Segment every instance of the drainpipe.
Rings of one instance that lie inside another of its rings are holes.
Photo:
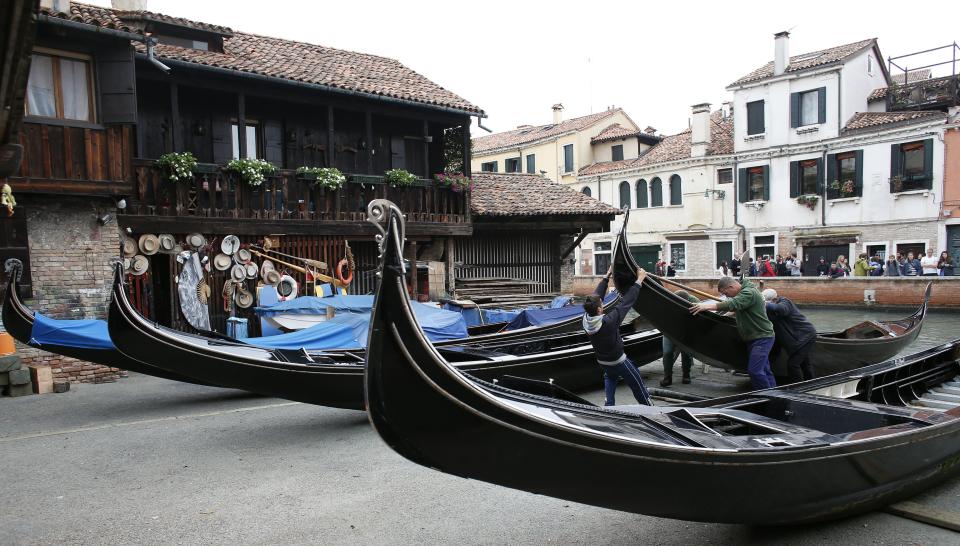
[[[740,229],[740,237],[741,247],[740,252],[746,251],[745,225],[744,226],[738,222],[738,210],[739,178],[738,162],[736,157],[734,157],[733,169],[732,173],[734,182],[733,193],[734,219],[734,225]]]
[[[493,132],[491,129],[486,127],[482,125],[482,118],[479,116],[477,116],[478,122],[477,121],[477,126],[482,129],[489,133]]]
[[[154,48],[159,39],[152,37],[146,37],[145,41],[147,50],[147,59],[148,61],[166,74],[170,73],[171,69],[160,61],[155,57]]]
[[[824,172],[822,174],[824,182],[821,199],[821,225],[826,227],[825,213],[826,215],[826,208],[827,184],[830,183],[826,180],[827,162],[827,147],[824,147],[822,154],[822,159],[821,163]]]

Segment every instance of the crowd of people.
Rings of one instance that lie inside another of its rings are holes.
[[[915,256],[913,252],[892,254],[885,260],[878,254],[871,256],[862,252],[852,266],[844,255],[839,255],[836,260],[828,263],[823,255],[819,259],[811,276],[836,278],[850,276],[955,276],[955,262],[947,251],[941,252],[939,257],[934,257],[933,250],[928,249],[925,256]],[[805,267],[794,252],[785,258],[778,254],[774,259],[765,254],[756,261],[749,257],[743,265],[739,259],[734,258],[729,264],[724,260],[716,270],[719,277],[740,276],[742,272],[751,277],[798,277],[806,274]]]

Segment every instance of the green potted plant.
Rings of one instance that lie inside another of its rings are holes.
[[[458,193],[463,192],[469,192],[472,188],[472,180],[461,173],[457,172],[458,173],[439,173],[433,176],[438,186],[450,188],[453,191]]]
[[[403,169],[392,169],[384,172],[384,181],[392,187],[407,187],[415,185],[419,180],[417,176]]]
[[[276,167],[270,163],[261,159],[244,158],[231,160],[226,167],[227,170],[236,172],[245,183],[251,186],[260,186],[264,181],[267,174],[271,174],[276,171]]]
[[[830,183],[829,187],[841,198],[854,196],[856,188],[854,182],[851,180],[840,182],[839,180],[835,180]]]
[[[797,203],[805,206],[811,210],[814,210],[819,199],[818,195],[807,194],[809,195],[801,195],[797,197]]]
[[[297,177],[307,180],[312,180],[315,186],[329,190],[337,190],[341,188],[346,181],[346,177],[339,169],[335,168],[307,167],[303,166],[296,170]]]
[[[192,180],[193,172],[197,165],[197,160],[191,152],[173,152],[161,156],[156,160],[155,164],[163,170],[167,179],[173,182],[183,182]]]

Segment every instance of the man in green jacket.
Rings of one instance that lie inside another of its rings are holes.
[[[769,356],[774,343],[774,333],[773,326],[766,314],[764,300],[761,294],[748,278],[742,277],[739,282],[731,277],[722,277],[718,283],[718,291],[729,299],[721,302],[712,301],[695,304],[690,309],[690,313],[697,314],[705,310],[725,312],[733,310],[736,314],[736,321],[739,334],[746,343],[748,350],[748,370],[754,390],[776,387],[776,383],[770,367]]]

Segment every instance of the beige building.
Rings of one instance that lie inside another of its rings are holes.
[[[521,125],[517,129],[476,138],[472,142],[472,171],[477,172],[488,172],[541,174],[559,183],[570,184],[577,182],[577,172],[581,167],[602,161],[637,159],[646,149],[660,141],[653,129],[641,130],[621,108],[614,108],[598,113],[566,120],[562,119],[563,105],[557,104],[552,107],[554,122],[544,125]]]

